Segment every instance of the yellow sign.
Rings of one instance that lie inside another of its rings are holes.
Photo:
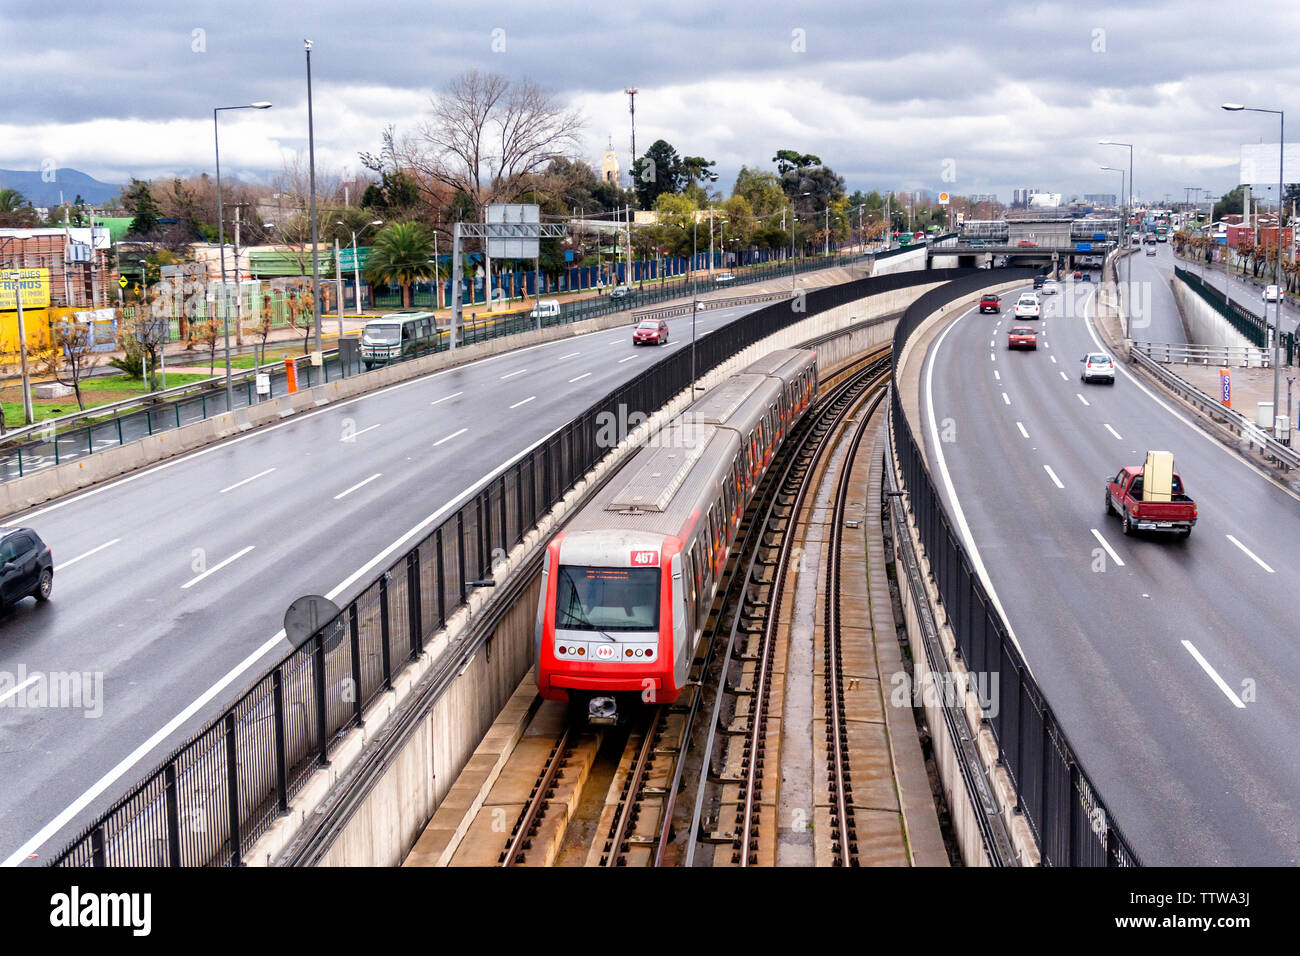
[[[16,311],[17,307],[14,290],[16,272],[22,297],[21,301],[23,309],[42,309],[50,306],[50,283],[49,270],[42,268],[26,268],[24,269],[0,269],[0,311]]]

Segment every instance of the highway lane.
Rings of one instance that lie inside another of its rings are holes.
[[[1172,344],[1186,344],[1187,339],[1170,283],[1176,261],[1169,243],[1157,244],[1153,247],[1147,247],[1126,258],[1120,265],[1120,280],[1130,280],[1130,268],[1133,291],[1124,293],[1126,308],[1130,316],[1130,337],[1135,340]],[[1145,249],[1154,247],[1158,253],[1153,257],[1145,255]]]
[[[302,593],[325,593],[343,604],[432,527],[440,508],[457,503],[478,482],[570,420],[575,413],[674,350],[689,347],[690,316],[669,319],[669,346],[632,347],[629,326],[517,350],[306,413],[8,520],[36,527],[53,551],[56,569],[53,599],[45,606],[25,599],[0,619],[0,674],[75,672],[103,675],[103,714],[87,719],[85,708],[24,707],[18,693],[0,697],[0,857],[8,857],[59,816],[67,817],[46,849],[52,851],[261,676],[290,647],[278,632],[285,606]],[[700,314],[700,335],[760,305]]]
[[[1293,864],[1300,860],[1300,764],[1300,656],[1295,654],[1293,593],[1300,556],[1300,515],[1295,498],[1183,419],[1121,370],[1116,386],[1082,385],[1078,359],[1096,348],[1086,314],[1069,315],[1069,291],[1048,304],[1039,352],[1008,354],[1004,345],[1010,318],[967,313],[934,343],[927,358],[932,403],[923,389],[923,418],[952,419],[949,443],[928,438],[931,455],[942,454],[973,538],[1029,664],[1088,772],[1145,862],[1166,864]],[[1125,464],[1140,463],[1147,447],[1171,450],[1202,515],[1187,542],[1150,535],[1125,538],[1115,517],[1103,517],[1104,478]]]

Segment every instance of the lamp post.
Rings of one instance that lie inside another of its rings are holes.
[[[248,109],[268,109],[273,105],[265,100],[246,105],[214,108],[213,112],[214,126],[214,148],[218,202],[219,249],[221,283],[221,298],[224,334],[225,368],[225,388],[228,412],[233,408],[233,396],[231,378],[230,339],[225,262],[224,227],[219,151],[218,113],[222,111]]]
[[[1121,241],[1127,244],[1127,229],[1131,215],[1133,184],[1133,144],[1104,140],[1099,141],[1099,145],[1107,145],[1128,148],[1130,160],[1127,180],[1128,186],[1128,192],[1125,204],[1125,215],[1121,230]],[[1130,296],[1131,294],[1131,251],[1126,256],[1126,282]]]
[[[792,297],[796,292],[796,276],[795,253],[795,225],[799,220],[793,213],[792,208],[791,217],[791,227],[790,231],[791,245],[791,254],[790,259],[791,263],[792,291]]]
[[[311,39],[305,39],[308,119],[309,147],[309,180],[312,253],[312,282],[313,304],[314,350],[313,364],[321,363],[322,341],[321,318],[319,287],[318,235],[319,229],[316,204],[314,154],[314,129],[310,55],[313,45]]]
[[[354,269],[355,295],[355,312],[359,318],[362,313],[360,302],[360,285],[359,262],[357,244],[357,230],[350,230],[351,234]],[[374,220],[362,227],[362,231],[369,227],[383,225],[383,220]],[[337,225],[349,228],[341,221],[336,221]]]
[[[1277,220],[1277,255],[1275,268],[1276,300],[1275,321],[1271,346],[1271,359],[1273,367],[1273,424],[1276,424],[1280,386],[1280,356],[1283,289],[1282,278],[1282,207],[1284,191],[1284,112],[1280,110],[1247,107],[1240,104],[1224,103],[1222,108],[1227,111],[1250,111],[1274,114],[1279,117],[1279,208]]]

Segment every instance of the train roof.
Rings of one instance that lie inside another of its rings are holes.
[[[766,354],[746,367],[741,374],[752,373],[776,376],[786,379],[797,370],[814,362],[815,352],[805,349],[777,349]]]

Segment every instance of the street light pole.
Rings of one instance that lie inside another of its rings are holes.
[[[312,260],[313,317],[315,354],[313,365],[321,361],[322,343],[320,298],[319,293],[318,230],[316,199],[314,155],[314,130],[310,55],[312,48],[312,40],[304,40],[306,59],[308,117],[309,135],[309,176]]]
[[[351,234],[354,269],[355,297],[354,299],[355,311],[359,318],[362,314],[360,299],[360,278],[357,239],[357,231],[349,230]],[[362,231],[371,226],[383,225],[383,220],[374,220],[362,227]],[[336,221],[337,225],[348,228],[344,222]]]
[[[218,112],[223,111],[245,109],[266,109],[271,107],[271,102],[260,101],[247,105],[213,108],[214,128],[214,150],[218,199],[219,252],[221,283],[221,295],[220,300],[224,331],[225,371],[225,387],[227,411],[233,409],[233,396],[231,374],[230,337],[224,239],[224,222],[219,154]]]
[[[1223,104],[1223,109],[1229,111],[1250,111],[1276,114],[1279,118],[1279,207],[1277,221],[1277,254],[1275,270],[1276,298],[1275,321],[1271,346],[1271,359],[1273,367],[1273,425],[1276,425],[1280,387],[1280,354],[1283,288],[1282,287],[1282,209],[1284,186],[1284,111],[1268,109],[1246,107],[1240,104]]]
[[[1130,158],[1128,177],[1128,193],[1125,205],[1125,217],[1121,233],[1122,240],[1127,242],[1126,232],[1131,215],[1133,187],[1133,145],[1112,141],[1099,141],[1099,145],[1108,145],[1124,147],[1128,149]],[[1132,254],[1130,249],[1126,254],[1126,283],[1128,291],[1131,297],[1131,264]]]

